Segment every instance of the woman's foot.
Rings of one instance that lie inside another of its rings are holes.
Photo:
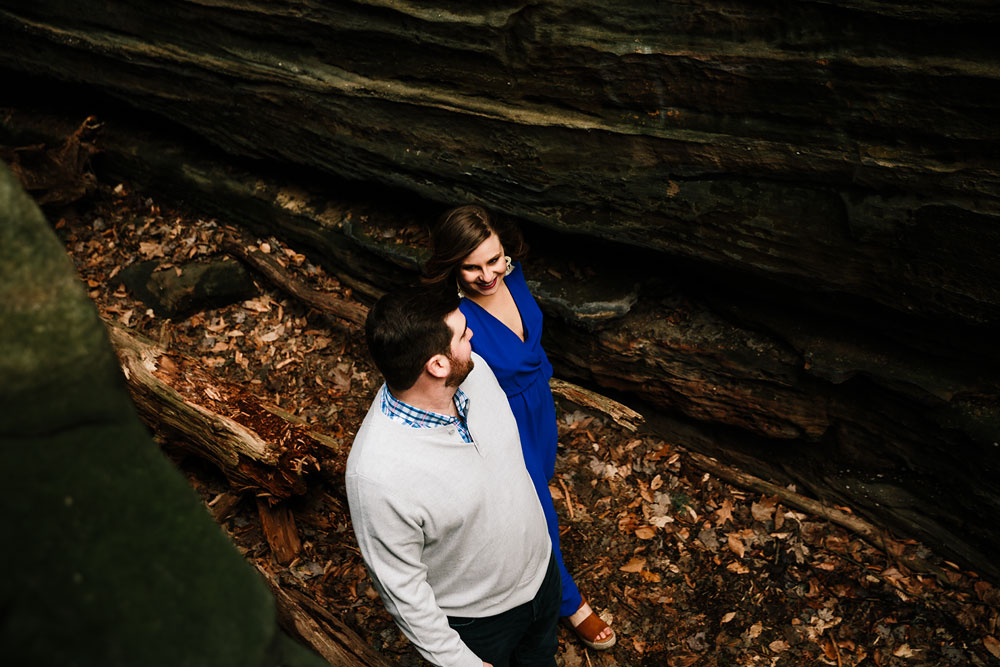
[[[614,646],[617,638],[615,633],[593,610],[585,599],[575,613],[565,619],[566,623],[586,646],[595,650],[605,650]]]

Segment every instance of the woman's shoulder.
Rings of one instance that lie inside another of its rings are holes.
[[[511,265],[511,269],[510,273],[506,275],[505,280],[510,284],[526,285],[526,279],[523,272],[523,268],[520,261],[513,261]]]

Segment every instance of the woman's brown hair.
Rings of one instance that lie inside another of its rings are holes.
[[[432,255],[425,264],[423,283],[438,283],[457,277],[457,271],[463,260],[494,233],[498,236],[506,254],[514,260],[520,260],[526,253],[528,248],[517,228],[508,223],[495,219],[482,206],[469,204],[448,210],[431,229]]]

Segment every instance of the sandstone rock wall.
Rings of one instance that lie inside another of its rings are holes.
[[[624,2],[510,2],[476,5],[448,2],[128,2],[102,7],[56,0],[0,4],[1,66],[100,87],[139,107],[158,111],[234,153],[310,165],[346,178],[387,182],[441,201],[476,199],[539,224],[615,239],[809,288],[855,295],[898,310],[991,324],[999,319],[1000,279],[991,251],[999,243],[997,162],[1000,59],[993,45],[999,12],[986,0],[931,6],[916,2]]]
[[[1000,10],[985,0],[938,4],[872,1],[591,3],[455,2],[127,2],[99,8],[56,0],[22,3],[0,0],[0,68],[43,81],[80,84],[171,120],[230,154],[282,167],[295,166],[431,201],[425,211],[472,199],[518,218],[540,238],[535,290],[550,316],[548,347],[559,372],[619,392],[657,414],[660,431],[842,503],[924,539],[997,578],[995,533],[979,519],[1000,512],[1000,496],[991,482],[1000,468],[1000,261],[1000,186],[1000,55],[994,45]],[[343,205],[324,203],[321,188],[289,207],[290,179],[261,187],[250,175],[217,183],[187,163],[123,150],[108,167],[155,175],[150,185],[202,191],[207,205],[219,205],[219,192],[241,202],[244,220],[275,225],[305,244],[369,295],[413,276],[420,254],[379,240]],[[578,271],[545,272],[546,265],[568,260]]]

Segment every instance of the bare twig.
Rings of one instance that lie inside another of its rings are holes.
[[[569,515],[570,520],[574,520],[574,514],[572,498],[566,484],[565,483],[561,476],[557,478],[558,482],[562,489],[564,495],[564,499]]]

